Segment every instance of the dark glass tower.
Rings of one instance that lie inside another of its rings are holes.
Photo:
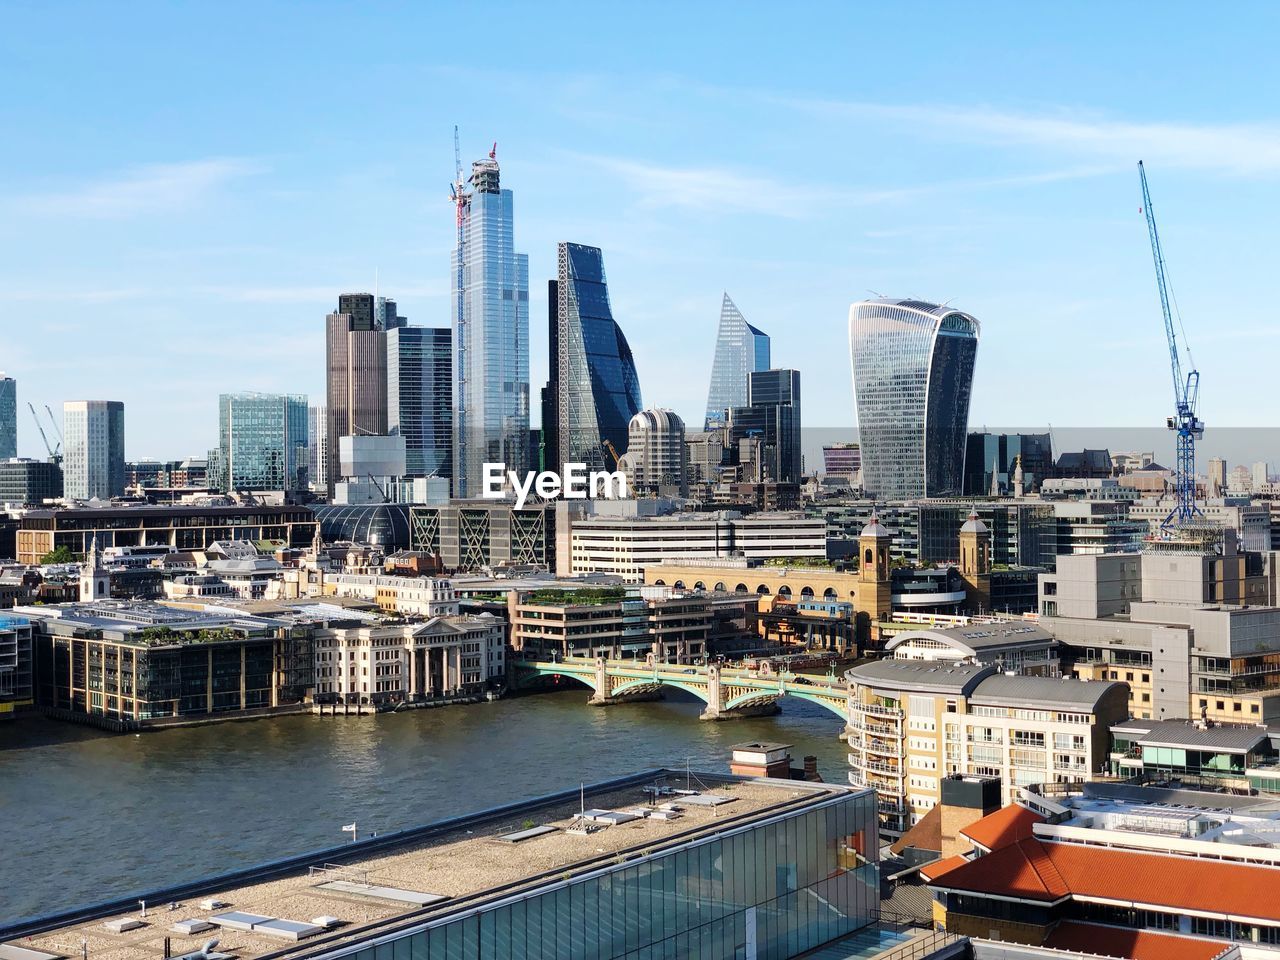
[[[387,333],[388,373],[388,426],[390,434],[404,436],[406,451],[406,477],[450,477],[452,469],[452,333],[450,328],[407,326],[391,327]]]
[[[626,449],[630,419],[642,408],[640,386],[631,351],[623,332],[612,317],[600,248],[561,242],[558,256],[557,313],[553,346],[557,357],[553,365],[557,380],[556,460],[547,462],[547,469],[558,469],[562,463],[584,463],[593,468],[614,467],[613,455],[607,452],[606,440],[620,456]]]
[[[868,495],[883,499],[908,499],[962,494],[969,403],[980,328],[976,318],[953,308],[915,300],[876,299],[853,304],[850,309],[849,334],[861,452],[864,489]]]
[[[791,368],[750,372],[748,387],[748,406],[730,408],[730,441],[736,446],[741,440],[754,437],[760,441],[760,465],[763,479],[786,483],[800,483],[802,478],[801,417],[800,372]]]

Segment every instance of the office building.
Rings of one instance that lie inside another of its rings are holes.
[[[585,463],[592,469],[613,468],[628,442],[628,425],[642,407],[640,386],[630,346],[611,312],[601,249],[578,244],[558,244],[557,314],[555,345],[558,351],[555,430],[557,454],[560,463]],[[559,463],[549,465],[548,469],[561,470]]]
[[[883,499],[906,499],[962,494],[969,404],[980,329],[977,319],[954,308],[913,300],[879,299],[855,303],[850,307],[849,330],[856,407],[863,466],[863,487],[870,496]]]
[[[31,708],[34,703],[33,670],[33,635],[30,621],[23,617],[0,614],[0,722],[13,718],[16,712]]]
[[[696,596],[643,597],[627,596],[624,587],[593,590],[538,590],[513,595],[509,605],[512,628],[511,641],[513,649],[526,658],[545,659],[555,656],[586,656],[644,661],[651,657],[654,663],[690,664],[706,657],[713,619],[709,600]]]
[[[34,460],[22,458],[0,460],[0,505],[29,506],[38,505],[47,500],[63,497],[63,478],[61,466],[55,462]]]
[[[1270,483],[1269,464],[1265,461],[1258,461],[1253,463],[1251,470],[1251,490],[1255,493],[1259,492]]]
[[[0,372],[0,461],[17,457],[17,401],[16,380]]]
[[[1226,460],[1222,458],[1209,458],[1207,463],[1208,495],[1211,498],[1221,497],[1226,493],[1228,485]]]
[[[64,495],[70,499],[87,500],[95,498],[104,500],[123,495],[125,486],[124,429],[124,405],[118,401],[69,401],[64,403],[64,455],[63,459]]]
[[[732,408],[746,406],[749,402],[749,377],[754,372],[768,370],[771,366],[770,338],[766,334],[749,324],[726,292],[723,297],[710,383],[705,422],[706,429],[725,424],[728,411]]]
[[[1021,496],[1038,488],[1040,481],[1051,474],[1053,466],[1050,434],[998,434],[982,432],[967,434],[964,467],[964,494],[968,496],[993,496],[1008,495]]]
[[[210,455],[212,487],[224,492],[243,491],[276,491],[297,492],[307,489],[309,449],[307,398],[300,395],[250,393],[222,394],[219,399],[219,446]]]
[[[332,495],[338,474],[339,437],[353,435],[386,435],[388,426],[387,381],[387,332],[380,319],[374,294],[348,293],[340,296],[337,310],[326,317],[326,414],[325,447],[327,492]]]
[[[387,330],[387,426],[391,433],[405,438],[405,477],[449,477],[453,470],[453,332],[446,327],[420,327],[400,326]]]
[[[729,413],[729,436],[731,448],[749,441],[757,460],[754,475],[743,479],[799,484],[802,480],[803,470],[801,435],[801,396],[799,371],[791,369],[772,369],[750,373],[747,406],[732,408]]]
[[[627,476],[630,496],[687,496],[687,455],[684,421],[673,411],[661,407],[638,412],[630,421],[628,433],[627,452],[619,461],[619,467]]]
[[[1118,682],[1087,682],[1041,676],[1007,675],[999,667],[973,662],[890,658],[860,665],[845,673],[851,685],[849,712],[849,781],[854,786],[876,788],[884,829],[898,835],[917,823],[939,803],[941,778],[954,774],[1001,777],[1004,804],[1016,799],[1019,788],[1032,784],[1083,781],[1105,774],[1108,769],[1111,725],[1127,717],[1128,687]]]
[[[483,463],[502,463],[522,476],[528,467],[529,372],[528,258],[514,251],[512,190],[500,188],[500,172],[497,160],[492,157],[473,163],[469,190],[458,199],[457,213],[462,246],[453,253],[451,269],[453,341],[454,450],[453,489],[455,497],[472,498],[481,496]]]
[[[196,914],[233,941],[239,960],[291,960],[323,951],[357,960],[552,957],[616,960],[644,957],[787,959],[857,933],[856,950],[869,956],[903,943],[903,934],[879,930],[879,842],[873,793],[828,783],[739,777],[693,769],[660,769],[605,781],[569,763],[561,792],[322,851],[303,865],[258,870],[186,886],[230,905]],[[118,960],[143,960],[162,920],[131,928],[138,912],[134,896],[126,909],[98,914],[94,927],[122,928],[112,941]],[[22,937],[22,950],[53,954],[82,928],[69,921],[50,923]],[[188,902],[184,916],[194,914],[193,900],[175,889],[149,892],[148,903]]]
[[[317,522],[314,512],[303,506],[237,505],[212,503],[207,505],[127,505],[104,507],[80,507],[28,510],[22,515],[16,537],[18,563],[37,564],[43,556],[63,546],[75,556],[84,556],[96,536],[100,550],[112,547],[170,546],[182,551],[202,550],[220,540],[275,540],[292,547],[307,548],[313,541]]]
[[[438,554],[446,568],[467,570],[510,565],[535,565],[545,570],[554,568],[556,551],[555,507],[550,504],[530,503],[518,509],[511,502],[478,499],[464,501],[454,500],[441,505],[413,506],[409,509],[410,549]]]
[[[308,410],[308,474],[311,491],[324,492],[328,491],[328,459],[327,455],[328,435],[327,412],[323,405],[311,405]]]
[[[823,458],[824,474],[829,477],[841,477],[847,479],[851,484],[855,482],[859,476],[861,468],[861,452],[859,443],[845,443],[823,446]]]

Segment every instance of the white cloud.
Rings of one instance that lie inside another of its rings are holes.
[[[188,162],[139,166],[117,176],[105,178],[60,191],[13,197],[10,201],[23,212],[39,215],[96,219],[121,219],[144,214],[169,213],[190,208],[206,199],[231,180],[259,172],[264,168],[256,162],[238,158],[212,158]]]

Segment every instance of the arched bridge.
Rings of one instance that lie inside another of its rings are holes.
[[[764,676],[742,669],[726,669],[714,664],[696,667],[666,664],[647,665],[633,660],[610,660],[587,657],[565,657],[553,661],[518,660],[511,664],[515,687],[529,686],[541,677],[565,677],[578,681],[594,691],[589,703],[600,705],[639,698],[660,692],[666,686],[688,691],[707,704],[701,719],[720,719],[754,714],[775,708],[778,700],[787,695],[819,704],[847,722],[849,691],[843,679],[801,678],[791,674]]]

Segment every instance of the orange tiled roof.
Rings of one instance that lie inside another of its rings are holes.
[[[969,861],[962,855],[956,855],[928,864],[920,868],[919,873],[927,881],[931,882],[953,869]]]
[[[1127,929],[1097,924],[1070,921],[1058,924],[1043,945],[1053,949],[1137,960],[1212,960],[1227,949],[1223,942],[1186,937],[1157,931]]]
[[[1033,824],[1044,822],[1044,817],[1027,808],[1015,804],[1000,809],[963,829],[959,832],[975,844],[989,850],[993,851],[1031,836]]]
[[[1213,915],[1231,915],[1280,923],[1280,898],[1273,893],[1280,876],[1277,868],[1173,855],[1150,854],[1077,843],[1045,842],[1030,837],[950,870],[935,882],[943,888],[1050,902],[1074,895],[1145,904],[1176,910],[1197,910]]]

